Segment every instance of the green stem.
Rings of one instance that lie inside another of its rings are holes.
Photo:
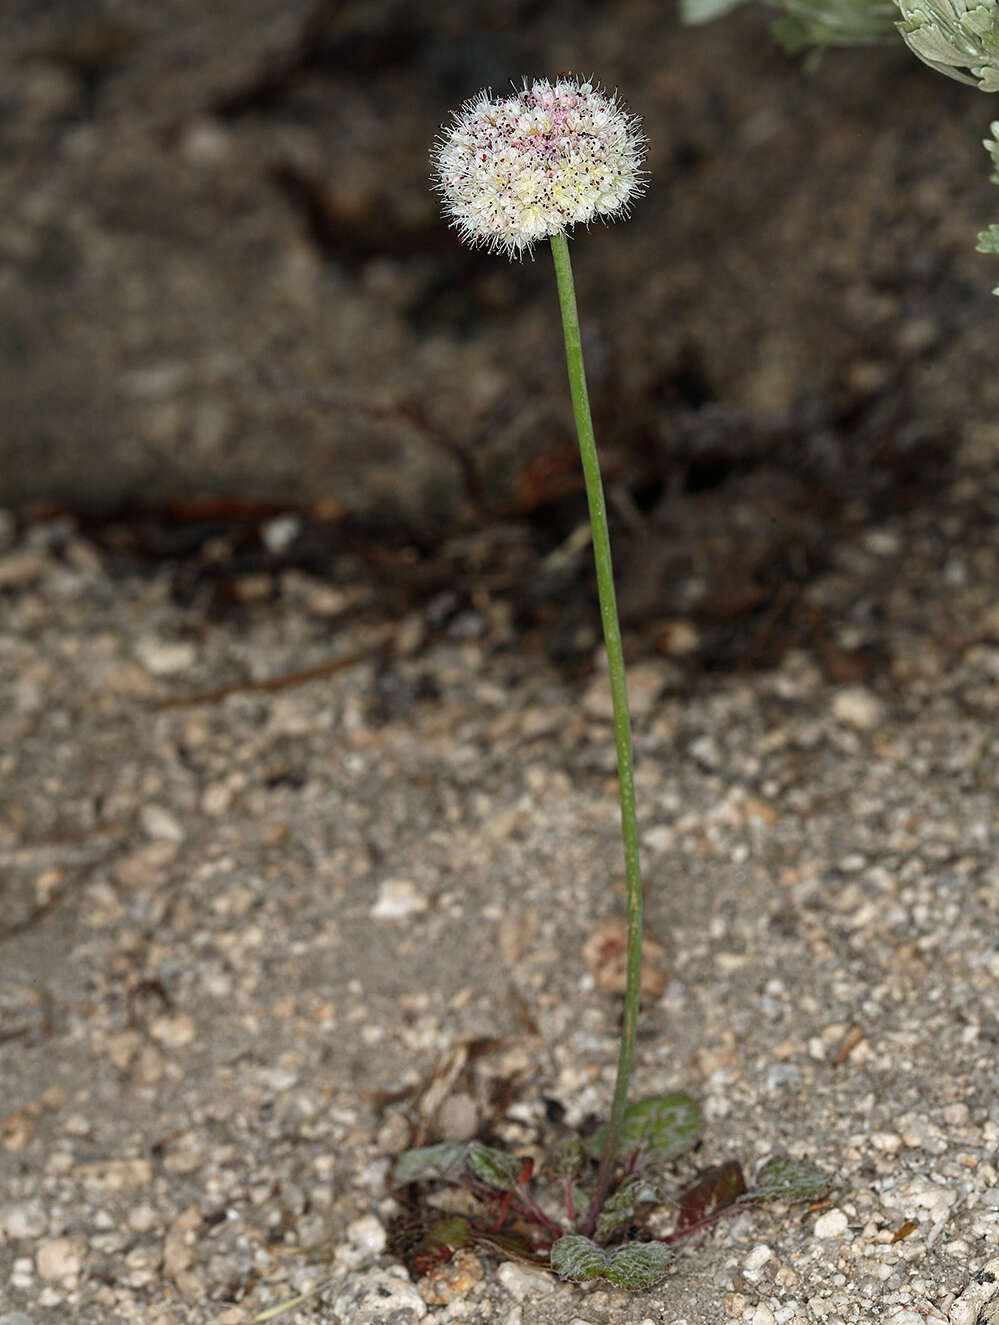
[[[626,1106],[633,1060],[641,987],[642,932],[642,899],[630,724],[622,643],[617,610],[607,515],[586,384],[577,309],[567,238],[563,232],[551,238],[563,326],[570,390],[588,501],[601,617],[608,663],[612,699],[627,890],[627,968],[624,1012],[615,1087],[604,1150],[599,1167],[596,1190],[582,1230],[587,1237],[592,1235],[611,1176]]]

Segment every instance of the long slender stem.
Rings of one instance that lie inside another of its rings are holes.
[[[608,663],[612,699],[627,890],[627,967],[625,1001],[616,1080],[604,1151],[599,1166],[595,1193],[584,1224],[583,1233],[591,1237],[610,1179],[626,1106],[633,1060],[640,998],[642,945],[642,895],[635,800],[632,747],[623,650],[616,601],[606,508],[587,390],[575,293],[567,239],[563,232],[551,238],[565,342],[569,382],[589,508],[600,610]]]

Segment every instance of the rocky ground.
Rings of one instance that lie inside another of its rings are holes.
[[[994,433],[983,427],[952,455],[919,500],[845,500],[818,556],[805,510],[789,527],[775,498],[769,547],[775,596],[722,616],[703,607],[706,583],[735,583],[753,523],[724,562],[718,530],[741,528],[739,478],[642,513],[612,481],[622,584],[632,583],[657,530],[688,528],[689,552],[665,607],[634,612],[628,630],[649,934],[660,946],[637,1046],[636,1092],[690,1089],[707,1113],[703,1147],[675,1175],[733,1156],[748,1169],[775,1151],[811,1158],[835,1176],[830,1202],[816,1210],[780,1207],[739,1215],[687,1247],[662,1287],[640,1295],[577,1287],[477,1254],[422,1284],[406,1277],[403,1244],[385,1242],[394,1207],[385,1180],[394,1155],[414,1141],[480,1134],[529,1154],[607,1107],[620,1002],[608,988],[601,940],[623,907],[613,752],[585,544],[566,525],[492,524],[426,550],[377,542],[332,520],[292,511],[90,524],[67,517],[3,521],[0,560],[0,861],[2,865],[0,1287],[3,1324],[236,1322],[321,1280],[327,1287],[286,1319],[560,1325],[861,1322],[974,1325],[999,1301],[998,867],[999,557]]]

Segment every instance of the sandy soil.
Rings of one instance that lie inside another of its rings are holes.
[[[875,519],[858,504],[807,582],[786,581],[784,608],[743,609],[767,645],[754,665],[732,662],[736,626],[673,608],[628,629],[650,935],[663,946],[661,992],[643,1012],[635,1090],[691,1089],[708,1117],[703,1146],[675,1175],[733,1156],[750,1169],[775,1150],[814,1159],[837,1177],[831,1207],[743,1214],[688,1248],[661,1289],[637,1296],[568,1286],[475,1256],[448,1285],[409,1285],[386,1241],[388,1164],[412,1140],[479,1133],[530,1154],[607,1107],[619,1006],[581,950],[622,907],[612,747],[585,547],[552,544],[548,525],[496,526],[443,545],[434,559],[293,517],[83,526],[66,519],[6,526],[0,559],[4,919],[0,1022],[4,1043],[0,1272],[5,1322],[232,1322],[328,1275],[329,1288],[290,1320],[516,1322],[974,1322],[999,1285],[996,816],[999,600],[992,457],[963,450],[934,496]],[[646,544],[619,521],[623,580]],[[691,602],[704,563],[694,540],[686,580]],[[705,539],[712,537],[711,494],[699,493]],[[735,510],[723,483],[713,502]]]

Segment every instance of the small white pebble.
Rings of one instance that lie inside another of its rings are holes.
[[[863,687],[857,686],[842,689],[834,696],[832,708],[834,719],[842,725],[863,732],[874,730],[883,721],[884,711],[882,703],[872,692]]]
[[[162,807],[154,804],[147,804],[142,807],[139,815],[141,827],[147,836],[152,839],[163,839],[177,843],[183,842],[186,835],[185,830],[179,821],[168,811]]]
[[[24,588],[42,577],[49,564],[43,556],[30,551],[16,551],[0,559],[0,588]]]
[[[373,1215],[367,1215],[354,1220],[347,1226],[346,1235],[351,1244],[372,1255],[380,1255],[385,1249],[387,1238],[385,1229],[381,1222]]]
[[[973,1279],[953,1303],[948,1317],[949,1325],[977,1325],[981,1318],[982,1308],[994,1299],[999,1291],[999,1259],[994,1259],[986,1264],[980,1276]]]
[[[870,1134],[869,1140],[872,1147],[884,1153],[891,1154],[896,1154],[903,1144],[901,1136],[894,1132],[875,1132]]]
[[[347,1276],[341,1283],[340,1290],[330,1303],[335,1317],[352,1322],[352,1325],[375,1325],[375,1322],[391,1319],[398,1313],[399,1318],[423,1320],[427,1313],[427,1307],[416,1287],[408,1281],[401,1267],[395,1271],[391,1269],[376,1269]]]
[[[192,1043],[196,1037],[196,1025],[190,1014],[179,1014],[175,1016],[162,1016],[154,1019],[149,1028],[150,1034],[160,1043],[170,1048],[182,1048]]]
[[[148,673],[160,677],[173,676],[190,668],[196,660],[196,650],[192,643],[184,641],[163,641],[153,637],[145,637],[136,645],[136,652],[139,661]]]
[[[380,886],[378,896],[371,913],[373,917],[381,919],[402,919],[426,911],[428,904],[427,899],[420,893],[411,881],[404,879],[386,879]]]
[[[556,1285],[550,1275],[513,1262],[505,1262],[497,1270],[497,1277],[509,1294],[518,1301],[530,1300],[551,1293]]]
[[[460,1141],[473,1139],[479,1127],[478,1111],[473,1097],[466,1092],[458,1092],[444,1100],[440,1112],[440,1124],[443,1134],[450,1139]]]
[[[155,1227],[159,1221],[157,1214],[153,1207],[148,1204],[140,1204],[129,1211],[127,1221],[129,1228],[137,1232],[146,1232]]]
[[[848,1221],[846,1214],[841,1210],[834,1208],[824,1213],[817,1218],[814,1227],[814,1235],[819,1238],[829,1238],[840,1237],[847,1231]]]
[[[0,1215],[0,1225],[8,1237],[15,1240],[37,1239],[46,1229],[47,1223],[44,1211],[40,1204],[31,1203],[8,1206]]]
[[[302,520],[297,514],[287,513],[270,519],[261,526],[261,537],[268,551],[273,555],[278,556],[286,552],[302,530]]]
[[[756,1308],[751,1318],[751,1325],[777,1325],[776,1317],[770,1307],[761,1302]]]
[[[263,1084],[269,1089],[276,1092],[284,1092],[298,1084],[300,1077],[298,1073],[281,1068],[269,1068],[260,1073],[260,1078]]]
[[[876,528],[868,531],[863,538],[864,546],[875,555],[887,557],[896,555],[901,547],[901,540],[899,535],[895,530],[883,528]]]
[[[47,1281],[75,1280],[79,1274],[82,1264],[82,1259],[79,1249],[70,1239],[58,1237],[40,1241],[37,1247],[35,1257],[37,1272],[40,1278]]]
[[[931,1219],[935,1221],[945,1218],[958,1196],[958,1190],[937,1185],[925,1177],[918,1176],[899,1184],[895,1190],[893,1203],[901,1209],[912,1206],[928,1211]]]
[[[774,1256],[770,1246],[761,1243],[753,1247],[743,1263],[744,1270],[750,1273],[757,1272]]]

